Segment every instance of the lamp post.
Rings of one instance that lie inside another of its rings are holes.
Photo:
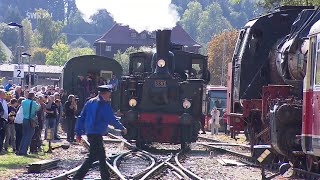
[[[30,91],[31,89],[31,81],[30,66],[31,66],[30,61],[31,57],[30,59],[31,55],[31,54],[25,52],[21,54],[23,58],[24,57],[28,57],[28,87]]]
[[[11,22],[7,24],[10,28],[14,28],[18,27],[19,28],[18,43],[18,47],[17,45],[18,49],[18,64],[21,64],[21,46],[22,32],[23,26],[20,24],[13,22]]]

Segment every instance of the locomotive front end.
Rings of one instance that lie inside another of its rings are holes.
[[[124,103],[128,102],[127,111],[123,112],[122,121],[128,129],[129,132],[126,138],[136,140],[138,144],[146,144],[155,142],[179,144],[183,144],[196,141],[197,135],[200,128],[198,117],[201,112],[202,92],[203,81],[197,81],[195,80],[188,82],[176,76],[175,69],[175,64],[176,56],[170,51],[171,43],[170,38],[171,34],[170,30],[156,31],[156,51],[150,59],[151,73],[144,71],[144,77],[133,75],[124,80],[122,87],[123,93],[122,98]],[[145,54],[139,54],[140,58],[148,56]],[[146,57],[143,61],[148,61]],[[129,90],[134,88],[134,91]]]

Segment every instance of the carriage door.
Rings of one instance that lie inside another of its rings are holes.
[[[313,111],[313,115],[312,120],[313,118],[312,129],[312,133],[313,137],[312,139],[312,143],[314,147],[314,153],[318,154],[319,156],[320,152],[320,147],[318,146],[314,146],[320,143],[320,137],[319,139],[320,133],[320,34],[318,34],[316,40],[316,53],[314,73],[314,80],[313,97],[314,105],[313,103],[313,110],[308,110],[310,111],[308,112]],[[311,108],[312,106],[308,106]]]

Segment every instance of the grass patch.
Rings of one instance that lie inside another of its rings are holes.
[[[15,169],[18,169],[24,167],[30,163],[50,158],[51,154],[45,153],[48,149],[48,143],[46,142],[44,142],[44,146],[41,147],[45,150],[42,151],[37,154],[30,154],[26,156],[18,156],[13,152],[11,148],[9,148],[7,153],[2,155],[0,155],[0,174],[2,170],[3,171]],[[60,145],[59,143],[52,143],[53,148],[54,147]]]

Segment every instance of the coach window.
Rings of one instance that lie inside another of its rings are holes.
[[[317,53],[315,55],[316,60],[315,75],[315,86],[320,87],[320,34],[318,34],[317,38],[313,38],[316,39],[316,43],[311,42],[312,46],[312,51]],[[316,51],[313,51],[313,49],[316,49]],[[312,53],[312,56],[314,56],[314,53]],[[313,39],[310,40],[313,41]]]

